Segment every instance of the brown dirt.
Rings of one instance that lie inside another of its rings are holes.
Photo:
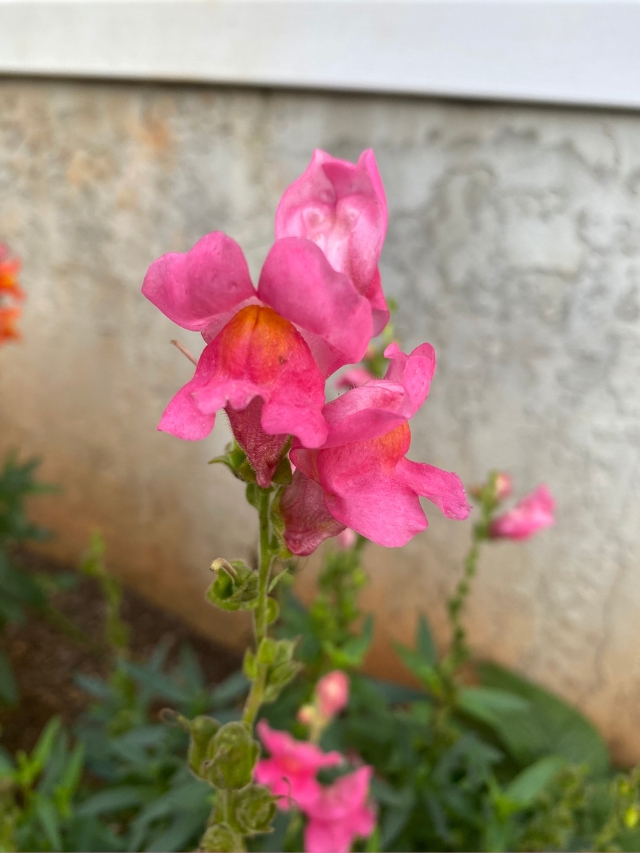
[[[39,613],[31,613],[23,624],[7,626],[0,644],[11,660],[20,690],[20,702],[16,707],[0,707],[1,744],[11,753],[19,749],[30,751],[50,716],[59,715],[69,725],[87,706],[91,699],[73,682],[75,673],[105,677],[109,667],[104,638],[104,602],[96,582],[79,575],[76,586],[69,590],[55,592],[51,600],[54,607],[77,626],[84,636],[84,641],[73,637]],[[184,642],[188,642],[195,651],[208,683],[213,686],[239,667],[239,657],[192,632],[180,619],[161,610],[128,590],[124,590],[122,614],[131,631],[130,647],[133,659],[146,660],[161,640],[171,643],[170,660]],[[23,552],[14,557],[26,571],[44,574],[54,580],[63,572],[69,573],[69,568],[31,553]]]

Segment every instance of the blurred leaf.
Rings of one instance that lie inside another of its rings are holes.
[[[58,823],[58,819],[56,810],[52,802],[39,794],[34,794],[34,811],[54,851],[59,851],[63,849],[63,844]]]
[[[76,813],[79,817],[93,817],[98,815],[114,813],[139,807],[146,804],[153,796],[153,792],[146,786],[120,786],[106,789],[95,794],[85,801],[77,808]]]
[[[497,729],[502,725],[503,720],[511,715],[520,715],[529,713],[529,703],[521,697],[500,689],[485,687],[471,687],[460,690],[457,699],[457,708],[467,714]]]
[[[250,684],[241,669],[229,676],[211,691],[211,704],[212,708],[220,708],[235,702],[243,698],[248,691]]]
[[[56,738],[61,728],[61,718],[57,716],[50,719],[40,736],[31,754],[31,761],[41,769],[45,766],[50,756],[55,744]]]
[[[0,700],[12,705],[17,703],[19,695],[18,688],[11,666],[10,662],[5,652],[0,649]]]
[[[549,756],[541,759],[521,772],[504,790],[504,795],[512,802],[521,807],[525,807],[531,804],[538,795],[551,781],[566,764],[564,760],[557,756]]]
[[[416,650],[426,663],[433,667],[437,665],[437,651],[427,619],[423,614],[420,614],[418,622],[416,641]]]
[[[559,755],[572,764],[588,764],[592,775],[602,775],[610,769],[610,759],[607,747],[597,730],[582,714],[555,695],[511,671],[494,664],[484,664],[479,667],[481,682],[489,688],[505,691],[528,702],[528,711],[524,713],[497,713],[495,730],[512,754],[521,764],[526,765],[545,755]]]
[[[397,793],[399,794],[396,804],[387,810],[383,818],[381,825],[381,847],[385,849],[398,837],[406,825],[411,814],[415,801],[415,791],[408,786]]]

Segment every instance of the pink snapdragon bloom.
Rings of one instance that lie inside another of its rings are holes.
[[[306,853],[349,853],[355,838],[368,838],[375,826],[375,814],[368,802],[369,789],[372,772],[371,766],[364,766],[338,779],[332,784],[321,789],[320,795],[305,808],[308,820],[304,836]]]
[[[207,344],[199,360],[194,377],[172,398],[157,428],[189,441],[207,437],[214,425],[216,411],[225,408],[237,440],[244,449],[262,487],[267,487],[289,435],[295,436],[306,447],[320,447],[329,430],[322,414],[325,377],[342,365],[359,360],[365,352],[372,332],[371,313],[367,299],[358,293],[348,276],[333,269],[320,249],[311,241],[293,236],[277,241],[269,252],[261,272],[257,292],[253,287],[242,251],[235,241],[218,231],[201,238],[189,252],[166,254],[150,266],[143,284],[143,294],[167,316],[183,328],[201,332]]]
[[[339,713],[347,706],[349,698],[349,688],[350,684],[349,679],[345,672],[338,670],[334,670],[321,678],[316,685],[316,699],[319,712],[323,718],[330,720]]]
[[[538,531],[554,524],[555,501],[545,485],[541,484],[534,491],[517,503],[514,508],[499,516],[492,521],[489,530],[489,537],[494,538],[507,538],[517,540],[527,539]]]
[[[276,214],[276,238],[295,236],[310,239],[322,249],[334,269],[349,276],[360,294],[366,297],[371,307],[374,334],[378,334],[386,325],[390,317],[381,286],[378,262],[386,232],[388,216],[386,198],[373,151],[369,149],[363,152],[356,164],[336,158],[317,148],[307,169],[284,193]]]
[[[329,426],[328,438],[320,449],[305,449],[295,442],[290,455],[296,467],[292,484],[283,491],[280,507],[285,525],[284,538],[290,550],[297,555],[308,555],[325,539],[349,527],[377,544],[400,547],[428,526],[419,499],[422,495],[435,503],[448,518],[465,519],[471,511],[459,476],[425,464],[412,462],[406,459],[411,437],[408,421],[426,399],[435,367],[435,354],[430,344],[423,344],[407,356],[393,343],[384,353],[391,361],[384,380],[373,380],[344,394],[324,407],[323,414]]]
[[[344,760],[340,753],[333,751],[325,754],[317,745],[296,740],[288,733],[271,729],[266,721],[262,720],[257,725],[258,733],[263,743],[271,754],[271,758],[259,760],[254,771],[255,780],[269,788],[274,796],[278,797],[278,807],[284,810],[288,809],[291,801],[304,811],[321,796],[321,787],[315,776],[320,769],[339,766]]]

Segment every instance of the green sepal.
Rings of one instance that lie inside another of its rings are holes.
[[[249,681],[253,681],[257,678],[258,670],[256,656],[249,648],[245,652],[243,660],[242,669],[244,674]]]
[[[220,723],[213,718],[205,715],[199,715],[189,721],[182,717],[178,720],[188,728],[191,737],[188,752],[188,763],[190,768],[195,775],[201,778],[206,778],[206,773],[202,767],[202,763],[207,757],[207,750],[209,743],[220,728]]]
[[[282,486],[290,485],[293,478],[291,464],[287,455],[285,455],[280,461],[271,479],[274,484]]]
[[[210,460],[208,464],[222,464],[228,467],[236,477],[238,475],[238,471],[247,460],[246,453],[235,440],[225,446],[225,453]]]
[[[235,795],[235,820],[240,831],[246,835],[253,835],[261,833],[267,833],[272,831],[271,825],[277,811],[276,800],[267,787],[256,784],[251,784]]]
[[[248,461],[249,460],[245,460],[241,466],[237,469],[236,475],[238,478],[250,484],[256,484],[256,475],[255,471]]]
[[[215,560],[211,567],[216,573],[216,578],[207,592],[207,597],[210,602],[220,608],[228,611],[247,610],[254,609],[258,602],[258,574],[242,561],[228,562]]]
[[[245,849],[242,837],[226,823],[221,823],[207,828],[200,842],[198,850],[207,853],[236,853]]]
[[[272,702],[276,700],[285,686],[293,680],[303,667],[302,663],[295,661],[289,661],[277,666],[271,667],[269,670],[263,696],[263,702]]]
[[[271,510],[270,517],[273,534],[271,544],[271,549],[276,553],[278,560],[287,560],[292,558],[293,554],[288,548],[284,539],[284,533],[285,525],[280,510],[280,500],[284,490],[281,486],[277,491],[271,505]]]
[[[256,509],[259,509],[260,497],[259,488],[256,483],[249,483],[246,488],[246,499],[249,504]]]
[[[276,599],[272,598],[267,598],[267,605],[266,614],[267,624],[270,625],[274,623],[278,618],[280,612],[280,608],[278,603]]]
[[[208,781],[219,789],[236,790],[243,788],[252,781],[253,770],[260,752],[259,744],[254,740],[248,728],[242,722],[234,721],[228,723],[221,727],[209,743],[207,754],[206,770]]]

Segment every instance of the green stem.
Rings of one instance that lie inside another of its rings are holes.
[[[256,644],[256,653],[267,634],[267,608],[268,592],[271,569],[274,559],[274,555],[271,547],[270,510],[271,489],[260,489],[259,512],[259,563],[258,604],[254,611],[254,629]],[[243,714],[243,722],[251,729],[262,704],[267,666],[258,663],[258,673],[252,684],[245,706]]]

